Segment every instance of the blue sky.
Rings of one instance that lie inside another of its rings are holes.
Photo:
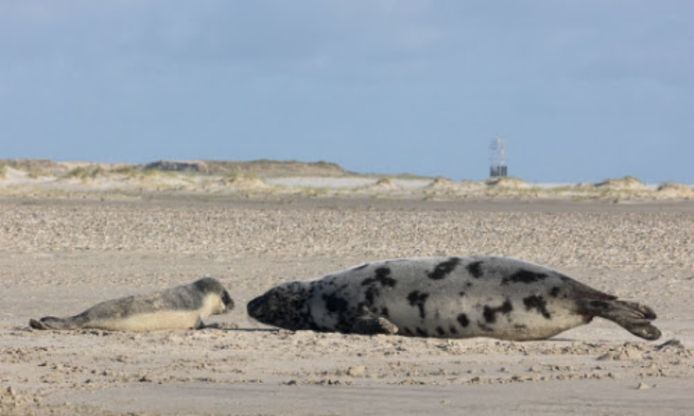
[[[353,171],[388,173],[405,172],[480,180],[488,174],[488,142],[498,135],[507,141],[510,174],[534,181],[593,181],[630,174],[650,182],[673,181],[694,183],[694,1],[559,1],[367,0],[320,1],[216,0],[184,1],[105,0],[68,1],[0,0],[0,158],[40,158],[118,162],[142,162],[160,159],[285,159],[334,161]]]

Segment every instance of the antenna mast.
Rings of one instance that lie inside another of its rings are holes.
[[[506,143],[500,138],[496,138],[491,141],[489,148],[490,150],[490,177],[494,178],[497,177],[506,177],[508,173],[506,154]]]

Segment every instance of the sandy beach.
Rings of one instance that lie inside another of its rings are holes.
[[[681,415],[694,413],[694,291],[694,201],[637,201],[629,202],[514,199],[442,201],[415,199],[281,197],[250,199],[232,196],[164,195],[135,198],[62,198],[7,196],[0,203],[0,415],[184,415],[188,414],[227,415],[474,414],[490,415],[517,414]],[[600,319],[546,341],[511,342],[486,339],[448,340],[283,331],[264,327],[246,316],[245,302],[273,285],[289,280],[307,280],[369,260],[428,255],[506,255],[550,266],[603,291],[646,303],[656,310],[663,338],[646,343],[612,323]],[[227,287],[238,307],[230,313],[212,318],[222,329],[144,333],[35,331],[27,328],[29,318],[77,313],[99,301],[190,282],[203,275],[215,276]]]

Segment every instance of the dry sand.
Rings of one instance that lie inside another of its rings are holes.
[[[82,200],[11,197],[0,202],[0,415],[229,414],[247,415],[452,414],[534,414],[677,415],[694,414],[694,202],[612,204],[604,202],[535,201],[469,201],[447,202],[401,200],[281,198],[264,202],[239,199],[163,195],[139,200]],[[597,288],[646,303],[658,311],[663,338],[655,342],[643,342],[615,325],[600,319],[547,341],[518,343],[487,339],[445,340],[278,331],[263,327],[247,317],[244,304],[253,296],[282,281],[315,277],[371,259],[442,254],[488,254],[513,256],[555,267]],[[228,287],[238,306],[232,313],[213,318],[227,329],[142,333],[32,331],[26,328],[28,318],[76,313],[98,301],[189,282],[203,275],[215,275]]]

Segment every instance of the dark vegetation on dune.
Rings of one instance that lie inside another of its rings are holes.
[[[143,164],[127,164],[85,163],[74,168],[74,163],[45,160],[19,159],[0,160],[0,166],[3,170],[7,167],[27,172],[32,176],[41,176],[74,177],[78,178],[93,177],[109,173],[124,174],[154,172],[159,171],[211,175],[244,175],[260,177],[299,176],[329,176],[333,177],[351,175],[356,174],[346,170],[337,164],[323,161],[311,162],[262,160],[246,161],[217,161],[213,160],[197,161],[186,161],[160,160]]]

